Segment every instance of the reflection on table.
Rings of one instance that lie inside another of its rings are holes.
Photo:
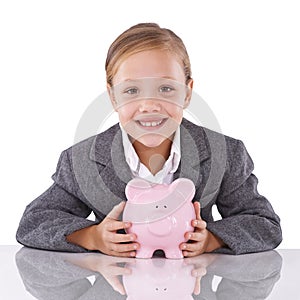
[[[16,262],[20,275],[27,290],[38,299],[86,299],[90,300],[97,299],[125,299],[129,300],[166,299],[176,299],[180,300],[191,299],[264,299],[268,297],[279,278],[282,265],[282,259],[278,252],[274,251],[236,256],[213,254],[205,254],[195,257],[176,260],[166,259],[160,255],[150,259],[140,259],[112,257],[97,253],[88,253],[84,254],[53,252],[31,249],[23,247],[16,255]]]

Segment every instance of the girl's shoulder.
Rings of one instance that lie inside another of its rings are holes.
[[[73,145],[61,152],[60,160],[67,157],[69,161],[74,161],[72,160],[81,161],[79,160],[85,161],[90,160],[102,162],[102,161],[106,162],[110,157],[110,152],[111,146],[117,134],[121,134],[119,123],[117,123],[104,131],[83,139],[79,141],[75,141]]]
[[[71,149],[78,148],[86,148],[86,146],[92,146],[93,144],[98,147],[104,147],[111,144],[111,143],[115,136],[120,130],[120,128],[119,123],[116,123],[109,128],[104,131],[80,140],[74,141],[74,144],[67,149],[65,150],[67,151]]]
[[[243,143],[241,140],[222,133],[208,128],[200,125],[197,125],[191,121],[184,118],[181,123],[181,127],[183,130],[183,135],[185,130],[192,136],[193,140],[197,142],[199,139],[202,143],[204,141],[209,144],[210,140],[220,141],[224,141],[229,148],[235,147]]]

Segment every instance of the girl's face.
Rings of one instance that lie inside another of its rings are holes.
[[[154,147],[159,146],[166,138],[172,138],[174,133],[182,121],[183,113],[183,109],[188,106],[190,100],[193,81],[191,79],[187,86],[183,68],[176,56],[168,52],[159,50],[148,50],[130,56],[121,63],[113,79],[113,87],[108,86],[108,90],[114,109],[118,112],[120,123],[133,140],[137,140],[148,147]]]

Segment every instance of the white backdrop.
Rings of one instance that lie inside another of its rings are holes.
[[[109,45],[122,31],[139,22],[156,22],[163,27],[170,28],[182,38],[189,52],[195,84],[194,89],[212,108],[220,123],[224,134],[243,140],[255,164],[255,173],[259,179],[259,191],[269,199],[282,220],[284,239],[279,248],[300,248],[298,217],[299,201],[299,143],[300,59],[300,16],[299,2],[290,0],[272,1],[261,0],[243,1],[145,1],[94,1],[54,0],[50,1],[30,0],[0,1],[0,41],[1,157],[1,187],[2,197],[0,214],[0,244],[15,244],[15,234],[19,220],[27,204],[47,189],[52,183],[51,176],[54,172],[61,151],[72,145],[78,121],[86,108],[97,96],[105,91],[105,78],[104,63]]]

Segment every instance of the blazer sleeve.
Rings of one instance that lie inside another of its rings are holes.
[[[28,205],[20,221],[16,236],[17,241],[25,246],[42,249],[50,250],[76,252],[86,252],[87,250],[79,246],[67,242],[66,236],[75,231],[99,223],[86,219],[92,210],[84,201],[83,196],[78,192],[77,183],[73,173],[71,163],[66,149],[61,155],[57,167],[56,172],[52,177],[54,181],[52,186]]]
[[[280,219],[275,213],[269,201],[263,196],[258,193],[257,188],[258,181],[256,177],[252,172],[255,167],[242,141],[236,140],[231,140],[229,145],[227,145],[227,164],[224,176],[216,202],[217,207],[222,219],[217,221],[207,223],[207,229],[223,240],[227,247],[218,249],[214,252],[233,254],[239,254],[264,251],[276,248],[282,240],[282,233],[280,225]]]

